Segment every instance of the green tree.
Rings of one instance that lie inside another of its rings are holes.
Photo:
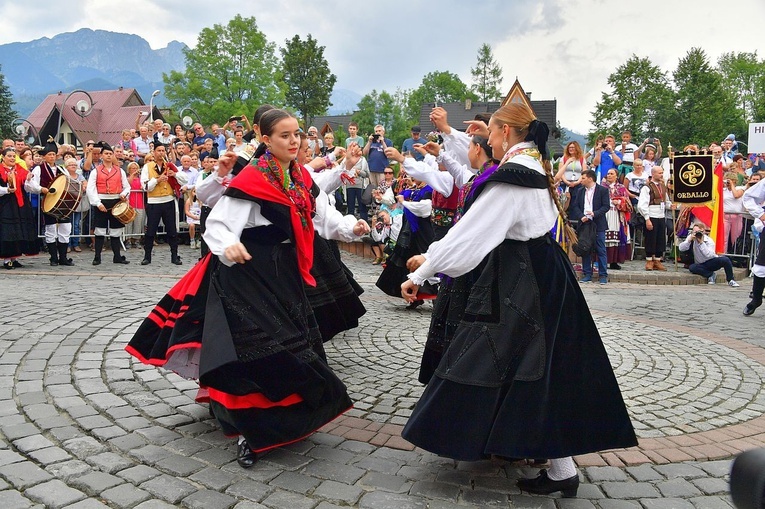
[[[723,78],[723,85],[736,99],[738,105],[744,113],[745,120],[752,123],[755,119],[758,105],[765,103],[764,91],[759,85],[765,78],[765,62],[758,60],[756,52],[750,53],[746,52],[736,53],[724,53],[718,60],[717,68]]]
[[[163,75],[166,96],[176,111],[191,106],[201,117],[202,123],[224,122],[230,116],[236,114],[251,115],[259,105],[266,103],[283,104],[284,98],[282,75],[276,53],[276,45],[268,41],[265,35],[258,28],[254,17],[244,18],[238,14],[225,26],[216,24],[211,28],[204,28],[199,34],[196,47],[185,51],[186,68],[184,72],[173,71]]]
[[[5,76],[1,73],[2,68],[0,64],[0,135],[3,138],[10,138],[16,135],[12,129],[12,121],[19,117],[13,107],[15,102],[9,88],[5,82]]]
[[[474,101],[478,101],[478,96],[470,90],[464,82],[455,74],[447,71],[441,72],[436,71],[425,75],[419,87],[411,92],[408,96],[407,101],[407,116],[410,122],[416,122],[419,118],[421,110],[423,104],[436,102],[440,103],[455,102],[461,102],[466,99],[470,99]]]
[[[692,48],[685,57],[681,58],[673,75],[676,93],[674,108],[667,109],[666,133],[663,137],[678,147],[690,143],[708,144],[713,141],[720,142],[729,132],[741,137],[745,132],[746,127],[741,109],[737,107],[735,98],[723,84],[723,76],[712,67],[705,52],[699,48]]]
[[[307,126],[311,124],[315,115],[324,114],[330,105],[330,97],[337,77],[330,72],[329,66],[324,56],[325,47],[318,45],[316,40],[309,34],[304,42],[298,34],[286,42],[286,48],[280,48],[283,60],[284,80],[287,86],[286,95],[286,103],[297,110]]]
[[[399,88],[392,94],[384,90],[379,93],[375,90],[363,97],[358,104],[358,110],[352,118],[359,124],[359,132],[361,136],[365,137],[373,133],[375,125],[379,124],[384,126],[386,130],[386,135],[396,146],[400,146],[404,139],[409,136],[412,121],[407,114],[406,106],[409,99],[409,92]]]
[[[659,123],[663,112],[671,106],[673,97],[666,73],[647,58],[640,58],[633,54],[625,63],[620,66],[609,76],[608,81],[611,91],[601,93],[601,99],[596,105],[592,122],[594,128],[590,135],[592,143],[598,134],[616,134],[627,129],[631,131],[636,140],[645,135],[655,135],[660,129]]]
[[[494,59],[491,47],[485,43],[481,45],[478,51],[476,67],[470,69],[473,79],[471,90],[476,93],[482,102],[495,101],[499,101],[502,97],[502,93],[499,87],[502,82],[502,69],[498,62]]]

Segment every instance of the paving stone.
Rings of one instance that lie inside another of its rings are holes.
[[[707,475],[704,470],[701,469],[694,465],[682,463],[677,464],[659,465],[654,467],[657,471],[668,478],[680,477],[685,478],[691,478],[706,477]]]
[[[68,486],[62,480],[54,479],[29,488],[25,491],[25,495],[30,499],[43,504],[47,507],[53,509],[64,507],[87,497],[84,493]]]
[[[557,505],[559,509],[595,509],[596,507],[591,501],[577,498],[562,498],[557,501]]]
[[[138,465],[118,472],[118,476],[134,484],[139,484],[161,475],[161,472],[145,465]]]
[[[697,497],[689,499],[695,508],[700,509],[729,509],[734,506],[729,495],[723,496],[711,496]]]
[[[183,499],[183,505],[191,509],[227,509],[234,506],[237,502],[236,498],[213,490],[201,490]]]
[[[304,471],[307,474],[317,478],[335,481],[348,484],[354,483],[359,480],[362,476],[366,474],[365,470],[349,465],[339,464],[321,460],[315,460],[306,467]]]
[[[716,477],[722,477],[730,474],[732,464],[732,460],[720,460],[716,461],[703,462],[695,465],[700,468],[706,472],[710,475]]]
[[[66,509],[109,509],[109,506],[96,499],[90,498],[91,499],[86,499],[67,506],[66,505]]]
[[[290,470],[295,470],[304,466],[314,460],[313,459],[286,451],[277,449],[264,456],[262,460]]]
[[[200,461],[182,456],[173,454],[156,462],[155,467],[166,472],[167,473],[175,476],[186,477],[204,468],[205,464]]]
[[[708,478],[693,479],[692,482],[704,495],[714,495],[728,492],[729,488],[729,481],[721,478]]]
[[[242,497],[254,501],[259,502],[269,495],[273,489],[268,486],[254,480],[242,480],[228,487],[224,492],[236,497]]]
[[[36,462],[44,466],[55,463],[71,459],[71,455],[59,447],[49,447],[47,448],[30,452],[28,456]]]
[[[696,487],[685,479],[681,478],[676,478],[665,481],[656,483],[656,486],[664,497],[673,498],[687,498],[702,495],[702,492]]]
[[[462,500],[467,503],[482,506],[506,506],[508,502],[508,495],[506,494],[491,491],[481,490],[464,490],[462,494]]]
[[[361,479],[357,483],[358,486],[393,492],[396,493],[407,493],[412,484],[403,476],[392,475],[376,472],[369,472]]]
[[[655,470],[652,465],[646,464],[636,466],[626,467],[626,472],[636,480],[639,482],[644,482],[660,480],[665,478]]]
[[[656,499],[647,499],[641,500],[642,505],[647,509],[694,509],[693,504],[681,498],[660,498]]]
[[[13,441],[13,446],[22,453],[29,453],[29,452],[54,446],[55,444],[40,434],[33,435]]]
[[[23,490],[34,485],[51,480],[52,476],[47,472],[31,462],[25,461],[0,467],[0,474],[3,478],[17,489]]]
[[[284,491],[280,490],[276,490],[260,503],[266,507],[276,509],[286,508],[295,509],[312,509],[316,504],[316,500],[293,492]]]
[[[367,470],[391,474],[397,473],[401,469],[402,464],[396,461],[378,458],[376,457],[368,457],[354,463],[354,466]]]
[[[86,463],[80,460],[71,460],[60,463],[53,464],[46,467],[46,471],[52,475],[67,482],[73,479],[92,471],[92,468]]]
[[[637,501],[627,500],[606,499],[598,501],[598,506],[602,509],[640,509],[642,508],[641,504]]]
[[[124,480],[113,475],[103,472],[92,472],[73,480],[71,484],[91,495],[96,495],[105,490],[119,485],[124,483]]]
[[[430,498],[450,500],[456,502],[461,490],[458,486],[439,482],[425,481],[418,481],[420,482],[415,482],[410,490],[410,494],[414,496],[421,496],[426,498]]]
[[[64,448],[79,459],[84,459],[93,455],[105,452],[106,447],[91,437],[79,437],[77,438],[73,438],[68,440],[63,443]]]
[[[149,500],[136,506],[135,505],[135,509],[177,509],[177,506],[160,500]]]
[[[111,474],[130,467],[134,465],[134,462],[129,459],[112,452],[106,452],[86,458],[87,463],[99,469],[100,470]]]
[[[123,508],[132,507],[146,500],[152,496],[147,492],[129,483],[125,483],[103,491],[100,495],[101,497],[115,506]]]
[[[147,491],[153,495],[161,499],[174,504],[179,502],[192,493],[196,492],[197,488],[191,484],[182,480],[173,477],[168,475],[160,475],[141,484],[139,487]]]
[[[269,482],[269,485],[286,489],[287,490],[303,494],[309,493],[321,483],[318,479],[300,473],[287,471],[280,474]]]
[[[356,486],[352,486],[334,481],[328,480],[323,482],[315,489],[313,494],[329,501],[346,505],[352,505],[356,503],[363,493],[362,489]]]
[[[35,503],[22,495],[21,493],[13,490],[5,490],[0,493],[0,498],[4,509],[26,509],[32,507]]]
[[[607,497],[619,499],[630,499],[659,498],[660,494],[653,485],[648,483],[626,482],[605,482],[600,485]]]
[[[235,482],[241,480],[241,476],[231,472],[226,471],[213,467],[208,467],[190,476],[189,479],[190,480],[214,490],[221,491]]]
[[[384,492],[380,491],[376,491],[363,495],[359,502],[359,509],[427,509],[428,505],[426,501],[410,496]]]
[[[591,482],[612,481],[624,481],[628,480],[628,477],[623,469],[609,466],[607,467],[588,467],[585,469],[585,473]]]

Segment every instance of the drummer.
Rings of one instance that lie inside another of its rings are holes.
[[[59,184],[62,189],[53,189],[53,182],[58,176],[67,174],[65,170],[55,164],[59,149],[51,136],[48,141],[39,153],[43,158],[39,165],[35,166],[32,171],[32,181],[29,187],[37,194],[40,194],[44,204],[49,206],[43,208],[50,211],[52,206],[56,205],[56,200],[60,199],[69,181],[65,179]],[[54,215],[43,213],[44,233],[45,241],[50,258],[50,266],[74,266],[73,260],[67,257],[67,251],[69,244],[72,227],[71,210],[64,218],[59,214]]]
[[[93,265],[101,265],[101,254],[107,233],[109,234],[113,253],[113,263],[122,264],[130,263],[121,253],[121,236],[123,232],[124,226],[111,212],[112,208],[121,201],[127,201],[130,191],[130,187],[125,173],[116,162],[112,147],[104,141],[97,144],[101,151],[102,163],[97,165],[90,174],[87,186],[87,195],[95,213],[94,217],[95,233],[95,253]]]

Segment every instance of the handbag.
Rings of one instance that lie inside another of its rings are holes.
[[[597,235],[594,221],[587,221],[585,222],[580,222],[576,230],[577,236],[577,243],[572,246],[572,250],[579,256],[584,256],[593,251]]]
[[[362,193],[360,201],[364,205],[370,205],[372,202],[372,192],[376,187],[370,182],[364,189]]]

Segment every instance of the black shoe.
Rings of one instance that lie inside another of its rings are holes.
[[[257,461],[257,454],[251,450],[245,440],[238,444],[237,455],[237,463],[243,468],[251,468]]]
[[[117,259],[113,259],[113,263],[118,264],[127,264],[131,263],[123,256],[121,256]]]
[[[75,265],[72,259],[70,258],[68,258],[62,261],[60,259],[59,264],[59,265],[64,266],[73,266]]]
[[[92,263],[92,265],[96,266],[101,264],[101,259],[99,258],[95,258]]]
[[[57,266],[60,264],[56,261],[52,261],[52,260],[49,262],[50,266]]]
[[[4,262],[3,265],[4,269],[9,270],[13,269],[14,267],[12,262]]]
[[[13,268],[22,268],[26,267],[17,260],[13,260],[10,262]]]
[[[615,262],[613,262],[609,264],[609,268],[613,270],[621,270],[622,268],[622,266]]]
[[[171,259],[171,263],[177,265],[182,265],[182,261],[181,261],[180,257],[176,256]]]
[[[143,259],[141,262],[141,265],[147,265],[151,264],[151,260],[147,259]]]
[[[529,479],[518,479],[517,486],[523,491],[534,494],[548,495],[560,491],[564,498],[571,498],[576,496],[580,482],[578,474],[566,479],[559,481],[550,480],[547,475],[547,470],[542,469],[537,478]]]
[[[745,307],[743,311],[743,315],[746,316],[751,316],[755,311],[762,303],[762,301],[758,302],[757,302],[753,300],[752,301],[748,303]]]
[[[424,304],[424,300],[418,300],[414,301],[407,306],[406,309],[415,309],[420,306]]]

